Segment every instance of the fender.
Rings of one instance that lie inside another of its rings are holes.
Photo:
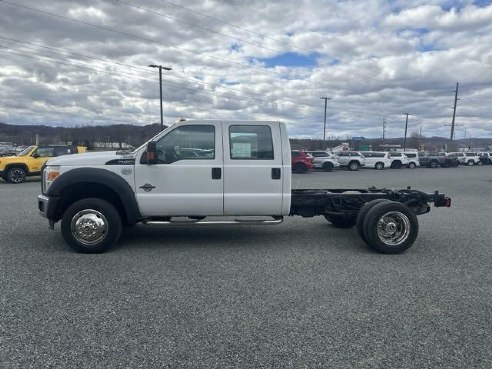
[[[119,197],[124,208],[127,219],[130,224],[136,223],[141,217],[141,216],[134,192],[128,183],[118,175],[105,169],[93,168],[80,168],[73,169],[60,175],[52,184],[48,189],[47,195],[51,197],[59,198],[62,192],[68,187],[76,184],[87,183],[95,183],[103,185],[112,189]]]

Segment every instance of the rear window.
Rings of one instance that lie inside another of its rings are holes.
[[[412,153],[408,153],[405,155],[409,158],[416,158],[416,154]]]

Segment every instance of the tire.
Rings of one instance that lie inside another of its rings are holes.
[[[307,168],[305,164],[301,163],[297,163],[294,167],[294,171],[297,173],[303,173],[307,171]]]
[[[108,202],[104,200],[96,198],[87,198],[77,201],[69,206],[63,215],[61,225],[62,234],[65,240],[71,248],[78,252],[85,253],[101,253],[106,251],[118,241],[122,231],[122,224],[120,215],[114,206]],[[76,233],[74,228],[78,228],[78,233]]]
[[[431,161],[429,164],[429,167],[431,168],[435,168],[434,169],[438,167],[438,162],[434,160],[435,161]]]
[[[323,164],[323,170],[326,172],[331,172],[333,170],[334,166],[332,163],[328,162],[327,162]]]
[[[324,215],[325,219],[329,222],[336,228],[352,228],[355,224],[356,222],[354,218],[346,218],[342,216],[332,215]]]
[[[21,183],[25,181],[27,175],[25,170],[21,167],[12,167],[7,170],[7,171],[5,175],[6,180],[10,183],[17,184]]]
[[[384,163],[380,162],[379,162],[375,164],[375,169],[380,170],[384,169]]]
[[[481,160],[476,164],[480,166],[484,164],[483,163]]]
[[[388,201],[374,205],[367,213],[363,222],[364,235],[368,245],[373,249],[381,253],[390,254],[397,254],[406,251],[415,241],[417,237],[419,228],[417,218],[413,211],[405,205],[394,201]]]
[[[360,168],[360,164],[356,161],[351,161],[348,165],[348,169],[351,171],[356,171]]]
[[[399,169],[403,166],[402,165],[401,161],[395,161],[391,163],[391,168],[395,169]]]
[[[467,163],[468,166],[473,166],[474,165],[474,161],[473,160],[469,160]]]
[[[416,164],[412,162],[408,164],[408,168],[413,169],[414,169],[416,168]]]
[[[363,205],[360,210],[357,216],[356,223],[356,228],[359,235],[362,240],[366,243],[367,243],[367,241],[364,234],[363,228],[364,220],[369,210],[374,206],[382,202],[388,201],[390,200],[384,199],[376,199],[368,202]]]

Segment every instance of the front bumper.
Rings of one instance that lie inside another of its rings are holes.
[[[49,223],[49,227],[52,229],[54,228],[55,220],[55,212],[57,201],[57,199],[53,197],[49,197],[45,195],[41,194],[39,195],[38,196],[38,208],[40,215],[48,219]]]

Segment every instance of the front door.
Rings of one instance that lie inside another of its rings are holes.
[[[31,155],[29,159],[29,169],[31,173],[35,173],[40,172],[46,162],[51,158],[55,156],[54,150],[55,151],[54,147],[38,147]]]
[[[135,171],[135,179],[136,195],[142,216],[184,216],[223,215],[223,185],[224,181],[222,159],[222,131],[220,123],[207,123],[200,124],[179,125],[156,141],[158,153],[158,163],[150,165],[145,163],[145,153],[136,160]]]
[[[238,122],[225,124],[223,128],[224,156],[224,215],[282,215],[283,187],[283,176],[291,176],[290,169],[287,174],[283,167],[282,150],[282,143],[280,135],[280,124],[273,122],[258,122],[253,125]]]

